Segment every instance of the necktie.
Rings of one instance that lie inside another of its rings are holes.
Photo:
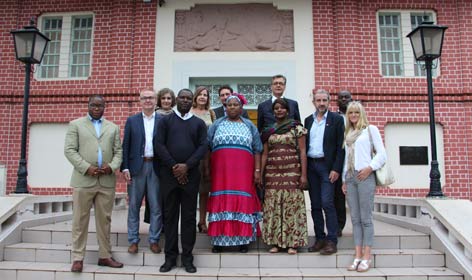
[[[93,122],[95,129],[97,137],[98,138],[100,137],[101,125],[101,120],[93,120]],[[98,158],[97,156],[98,167],[101,168],[102,166],[102,153],[100,145],[98,147]]]

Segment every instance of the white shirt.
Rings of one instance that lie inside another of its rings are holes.
[[[272,95],[272,100],[271,98],[272,102],[273,103],[274,103],[276,99],[280,98],[284,98],[283,94],[281,97],[276,97]]]
[[[189,111],[188,113],[183,116],[181,116],[181,114],[177,109],[177,108],[172,109],[174,110],[175,114],[183,120],[187,120],[191,118],[193,116],[192,112]]]
[[[370,132],[372,137],[372,142],[374,146],[376,153],[374,158],[371,157],[371,142],[370,144],[368,129],[364,129],[354,144],[355,145],[354,166],[355,171],[359,171],[366,167],[370,166],[372,169],[374,171],[382,167],[387,161],[387,157],[380,133],[377,127],[373,125],[369,125]],[[342,181],[344,182],[346,178],[348,158],[348,149],[346,149],[344,165],[343,170]]]
[[[145,142],[144,157],[152,157],[154,156],[153,149],[153,137],[155,118],[155,112],[153,112],[153,114],[149,117],[142,113],[145,132]]]
[[[311,158],[320,158],[324,157],[323,142],[326,123],[328,111],[327,110],[320,121],[318,121],[317,116],[317,112],[313,113],[314,120],[312,126],[310,130],[309,138],[309,145],[308,149],[307,156]]]

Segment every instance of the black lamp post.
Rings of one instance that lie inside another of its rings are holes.
[[[426,197],[443,197],[444,195],[441,190],[440,175],[437,159],[435,126],[434,107],[433,91],[432,72],[432,61],[441,56],[444,35],[445,31],[448,27],[435,25],[431,22],[424,22],[407,35],[410,40],[416,60],[421,61],[425,61],[425,65],[427,77],[429,110],[430,135],[431,139],[431,151],[432,157],[430,175],[430,190]]]
[[[37,64],[41,63],[46,47],[50,39],[40,32],[34,25],[34,21],[32,19],[29,26],[25,26],[23,29],[11,31],[13,36],[16,56],[16,58],[25,64],[25,75],[24,98],[22,122],[21,154],[17,175],[18,175],[15,193],[28,193],[27,184],[26,147],[27,124],[28,118],[29,97],[30,87],[31,64]]]

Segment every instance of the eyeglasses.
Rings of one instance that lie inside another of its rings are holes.
[[[153,96],[144,96],[139,98],[141,99],[139,100],[144,101],[150,101],[155,99],[155,97]]]
[[[94,108],[104,108],[104,104],[89,104],[89,107]]]
[[[278,85],[285,86],[285,83],[283,82],[273,82],[272,85]]]

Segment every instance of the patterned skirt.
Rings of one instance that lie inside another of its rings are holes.
[[[211,164],[212,182],[212,186],[207,207],[208,211],[208,222],[209,220],[208,234],[211,238],[212,245],[221,246],[230,246],[245,245],[256,240],[257,232],[260,232],[258,224],[262,219],[260,203],[257,197],[253,182],[254,164],[254,159],[253,155],[245,150],[240,149],[224,148],[212,153]]]
[[[305,246],[308,242],[306,210],[303,190],[299,189],[300,165],[297,153],[295,147],[285,144],[278,144],[272,146],[269,151],[265,173],[265,194],[263,208],[264,217],[262,234],[263,240],[266,244],[283,248],[295,248]]]

